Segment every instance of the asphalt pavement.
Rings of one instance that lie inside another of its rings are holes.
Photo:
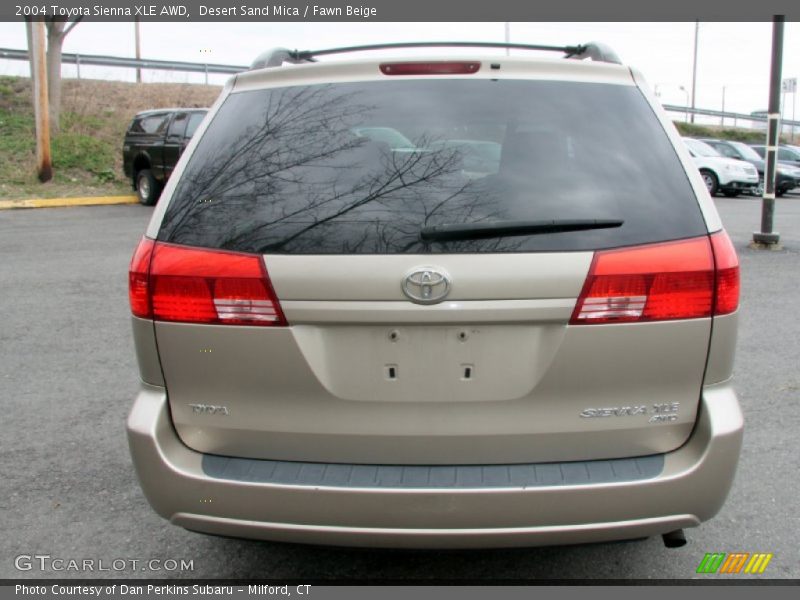
[[[210,537],[184,531],[165,522],[152,511],[140,491],[128,453],[124,423],[137,387],[137,372],[129,326],[126,271],[132,252],[153,210],[137,205],[0,211],[0,533],[0,578],[65,577],[144,577],[441,580],[496,580],[546,578],[691,578],[706,552],[774,552],[765,577],[800,578],[798,498],[800,357],[800,194],[777,200],[776,229],[782,234],[782,251],[755,251],[746,246],[760,222],[759,198],[717,198],[718,208],[740,254],[743,287],[736,367],[737,388],[746,418],[745,442],[736,481],[726,505],[715,519],[687,533],[689,543],[681,549],[665,549],[659,537],[633,542],[509,550],[455,551],[384,551],[301,546]],[[107,571],[69,570],[70,562],[55,563],[68,570],[52,570],[52,559],[104,561]],[[172,570],[172,561],[191,561],[191,568]],[[46,555],[51,559],[23,558]]]

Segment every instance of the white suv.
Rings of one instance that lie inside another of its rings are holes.
[[[696,165],[700,172],[710,195],[714,196],[719,191],[730,197],[734,197],[745,191],[754,191],[759,185],[759,175],[755,166],[748,162],[722,156],[719,152],[705,142],[691,138],[683,138],[686,145]]]

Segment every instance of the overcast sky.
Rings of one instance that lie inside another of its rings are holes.
[[[304,49],[382,42],[447,40],[504,41],[505,23],[264,23],[141,23],[142,58],[248,65],[263,50],[276,46]],[[605,42],[615,49],[625,63],[639,68],[666,104],[687,104],[687,93],[679,88],[691,89],[694,23],[510,23],[511,42],[564,45],[595,40]],[[700,26],[696,105],[700,108],[721,109],[724,85],[726,110],[746,113],[767,108],[772,24],[768,22],[748,23],[701,22]],[[134,56],[134,23],[105,23],[85,22],[78,25],[66,38],[64,52]],[[800,23],[786,23],[783,77],[800,77]],[[0,46],[26,48],[24,24],[0,22]],[[134,70],[83,66],[81,72],[83,77],[133,80]],[[145,81],[202,82],[202,75],[151,71],[145,73]],[[26,63],[0,59],[0,75],[27,75]],[[792,118],[793,98],[787,95],[784,118]],[[64,77],[75,76],[75,66],[64,65]],[[215,77],[211,82],[222,83],[225,77]]]

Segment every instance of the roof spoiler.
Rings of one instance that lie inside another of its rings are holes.
[[[334,48],[318,50],[291,50],[284,48],[274,48],[260,54],[250,66],[251,70],[281,66],[285,63],[296,64],[315,61],[317,56],[376,50],[386,50],[404,48],[468,47],[479,48],[493,48],[527,50],[550,51],[563,53],[565,58],[580,59],[588,58],[594,61],[621,64],[619,57],[610,47],[602,43],[594,42],[573,46],[556,46],[484,42],[410,42],[406,43],[379,44]]]

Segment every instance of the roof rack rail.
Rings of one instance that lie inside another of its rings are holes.
[[[383,50],[403,48],[454,47],[494,48],[564,52],[565,58],[582,59],[588,58],[594,61],[622,64],[620,59],[610,47],[602,43],[594,42],[572,46],[557,46],[522,44],[496,42],[406,42],[343,47],[318,50],[289,50],[285,48],[274,48],[259,55],[251,65],[250,70],[280,66],[284,63],[298,64],[306,62],[315,62],[316,57],[325,55],[377,50]]]

